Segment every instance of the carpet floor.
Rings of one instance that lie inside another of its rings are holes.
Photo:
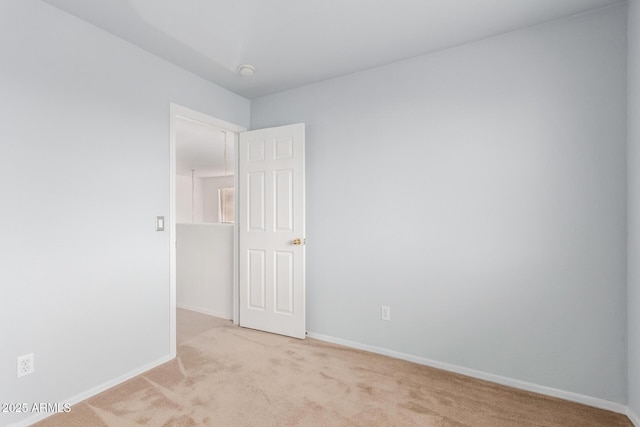
[[[326,343],[313,339],[299,340],[237,327],[228,321],[184,310],[178,310],[177,358],[72,407],[71,412],[57,414],[35,425],[40,427],[163,426],[455,426],[499,427],[504,426],[617,426],[632,427],[630,421],[622,415],[570,402],[522,391],[412,363]]]

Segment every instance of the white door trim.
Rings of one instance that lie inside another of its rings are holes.
[[[176,327],[176,209],[176,145],[175,124],[176,118],[181,118],[196,121],[220,128],[235,134],[234,144],[236,152],[236,163],[237,159],[238,133],[246,131],[244,127],[225,121],[174,103],[170,103],[170,115],[169,130],[170,134],[169,161],[169,189],[170,193],[169,202],[169,221],[170,285],[170,304],[169,308],[170,332],[170,352],[172,359],[177,356]],[[233,321],[237,324],[239,319],[238,312],[237,257],[238,244],[237,239],[237,220],[234,224],[234,274],[233,297]],[[235,183],[235,194],[238,194],[236,178]]]

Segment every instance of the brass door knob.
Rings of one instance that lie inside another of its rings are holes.
[[[297,238],[292,241],[293,245],[302,245],[302,239],[298,238]]]

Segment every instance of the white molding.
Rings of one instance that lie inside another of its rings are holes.
[[[315,333],[307,332],[308,337],[331,343],[366,351],[431,367],[479,379],[518,389],[558,398],[625,415],[630,418],[632,413],[628,407],[622,404],[567,391],[557,389],[528,382],[500,376],[447,363],[440,362],[387,349]],[[640,427],[640,423],[635,426]]]
[[[182,304],[177,304],[176,308],[179,308],[200,313],[203,314],[219,318],[227,320],[232,320],[232,317],[229,315],[222,314],[205,308],[201,308],[193,306]]]
[[[239,312],[239,255],[239,228],[238,224],[239,212],[239,199],[236,195],[234,198],[234,210],[233,253],[233,295],[232,320],[235,325],[240,325]],[[234,170],[236,176],[234,180],[234,194],[239,195],[239,179],[238,175],[239,165],[239,138],[240,132],[235,132],[233,135],[234,159],[235,159]]]
[[[640,418],[636,414],[631,408],[627,408],[626,414],[629,419],[635,427],[640,427]]]
[[[91,388],[79,394],[78,394],[59,403],[64,404],[74,405],[90,398],[124,382],[144,373],[175,358],[169,355],[167,355],[157,360],[99,385]],[[33,424],[56,414],[57,413],[39,413],[13,424],[11,424],[7,427],[27,427]]]
[[[202,123],[231,132],[242,132],[246,131],[246,128],[217,118],[175,103],[170,103],[170,108],[172,115],[183,119]]]
[[[176,269],[177,261],[176,248],[177,250],[176,201],[176,130],[176,122],[178,115],[182,110],[181,106],[171,103],[170,106],[169,129],[169,219],[169,259],[170,285],[169,294],[170,298],[169,311],[170,326],[169,331],[169,347],[171,356],[175,358],[177,354],[176,323],[176,310],[177,294],[176,290],[177,276]],[[167,222],[165,218],[165,226]]]

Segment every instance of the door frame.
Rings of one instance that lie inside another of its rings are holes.
[[[170,136],[169,159],[169,219],[168,223],[169,227],[170,284],[169,316],[170,326],[170,354],[173,359],[177,354],[176,327],[176,310],[177,306],[176,295],[176,282],[177,278],[176,269],[176,196],[175,192],[176,188],[176,120],[180,118],[198,122],[216,127],[234,134],[234,140],[235,162],[234,169],[237,175],[238,147],[239,133],[248,130],[243,127],[214,117],[178,104],[170,103],[170,113],[169,130]],[[233,322],[237,325],[239,321],[238,270],[238,224],[234,220],[233,263]],[[234,194],[238,195],[238,181],[237,176],[234,180]],[[238,198],[235,196],[235,205],[236,219],[238,214]]]

